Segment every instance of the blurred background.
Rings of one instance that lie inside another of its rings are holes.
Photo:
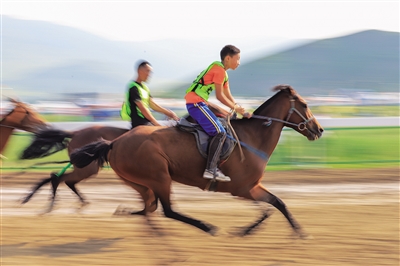
[[[290,84],[306,99],[314,114],[326,129],[323,139],[311,144],[294,132],[284,130],[281,141],[270,162],[270,167],[331,167],[382,164],[399,165],[399,3],[337,3],[333,1],[280,3],[265,2],[253,3],[231,3],[228,9],[225,1],[217,2],[214,11],[197,2],[185,3],[161,2],[155,7],[149,3],[134,2],[113,4],[104,2],[95,5],[78,1],[42,3],[28,1],[22,6],[9,1],[2,5],[2,69],[0,114],[4,114],[14,107],[5,97],[13,97],[28,103],[52,125],[67,130],[79,129],[95,123],[129,127],[129,123],[120,120],[119,111],[125,96],[127,82],[136,77],[136,63],[140,60],[149,60],[154,71],[148,83],[156,102],[182,116],[187,114],[183,98],[186,89],[198,74],[212,62],[219,59],[219,51],[225,44],[234,44],[242,50],[240,67],[234,71],[228,71],[231,90],[237,101],[249,110],[255,109],[273,94],[271,88],[278,84]],[[14,145],[13,151],[8,147],[4,153],[9,160],[3,163],[3,169],[12,169],[17,162],[16,142],[20,150],[29,143],[31,135],[25,132],[15,132],[11,140]],[[216,15],[225,8],[231,12],[239,10],[241,15],[232,20],[225,28],[213,32],[206,29],[225,22]],[[215,21],[193,19],[188,14],[194,9],[216,17]],[[132,10],[141,10],[134,16],[128,15]],[[157,119],[164,120],[164,116],[154,113]]]

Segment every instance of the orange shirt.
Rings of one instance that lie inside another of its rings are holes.
[[[211,84],[223,84],[224,89],[228,88],[228,82],[224,83],[226,72],[224,68],[220,66],[216,65],[214,65],[203,77],[205,86],[206,85]],[[189,103],[191,104],[200,102],[204,102],[206,101],[194,92],[190,92],[185,95],[185,99],[187,104]]]

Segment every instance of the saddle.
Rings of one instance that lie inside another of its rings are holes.
[[[182,131],[190,133],[194,135],[196,140],[197,147],[199,152],[204,158],[208,158],[208,149],[210,137],[202,128],[199,124],[197,124],[191,116],[187,116],[180,119],[176,126]],[[228,137],[227,137],[224,143],[220,156],[220,161],[227,159],[230,155],[235,147],[236,143],[235,141]],[[222,124],[226,131],[228,135],[232,136],[232,132],[225,119],[221,118],[218,118]]]

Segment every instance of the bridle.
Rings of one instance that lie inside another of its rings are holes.
[[[251,118],[266,120],[268,120],[261,125],[270,126],[273,121],[279,122],[296,127],[301,131],[309,130],[306,125],[316,117],[313,116],[307,119],[295,108],[295,99],[292,95],[290,99],[291,107],[289,110],[287,115],[286,120],[270,117],[252,114]],[[235,112],[232,109],[230,113],[227,117],[227,121],[228,125],[231,129],[231,130],[234,135],[234,137],[227,135],[230,139],[237,142],[241,157],[241,162],[243,162],[245,158],[242,150],[241,146],[244,146],[251,151],[265,160],[268,161],[269,156],[265,153],[256,149],[245,143],[239,140],[235,132],[235,131],[230,123],[230,116]],[[288,121],[293,113],[293,112],[297,113],[304,121],[297,124]]]
[[[307,129],[307,124],[315,118],[316,117],[312,116],[308,119],[303,116],[295,107],[295,100],[292,96],[290,100],[291,106],[291,107],[288,112],[288,114],[286,120],[284,120],[276,118],[264,116],[256,115],[253,114],[251,117],[254,118],[268,120],[262,124],[269,127],[272,123],[272,121],[280,122],[289,125],[296,127],[301,131],[303,131]],[[293,113],[293,112],[297,113],[303,120],[304,121],[297,124],[288,121]]]

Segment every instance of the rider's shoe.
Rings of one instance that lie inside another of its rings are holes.
[[[211,170],[206,169],[203,175],[203,178],[208,179],[214,179],[221,182],[229,182],[231,181],[230,177],[226,176],[218,169],[216,169],[215,176],[214,175],[213,171]]]

